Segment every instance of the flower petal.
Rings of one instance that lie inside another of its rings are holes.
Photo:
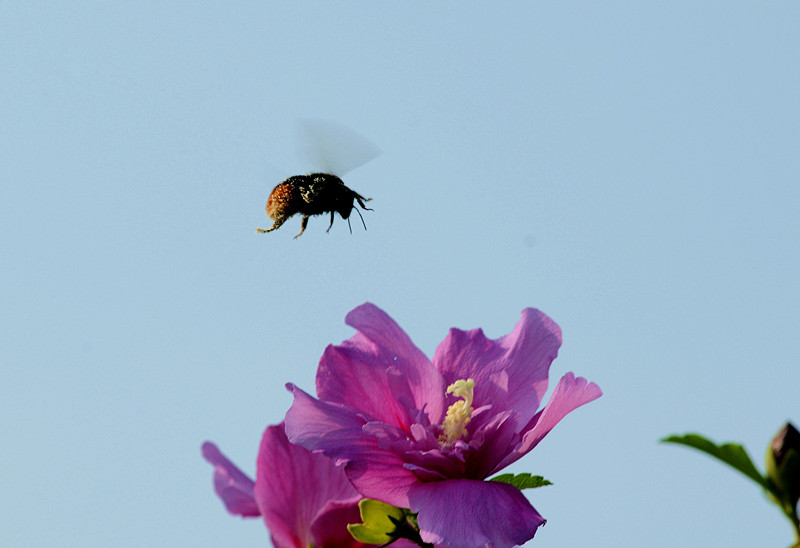
[[[314,547],[335,547],[339,548],[363,546],[363,543],[356,541],[347,529],[347,525],[360,523],[361,519],[358,504],[361,497],[344,501],[330,501],[318,514],[312,525],[311,533]]]
[[[348,507],[358,517],[357,503],[360,498],[346,477],[342,468],[336,466],[334,462],[321,454],[314,454],[303,448],[290,443],[282,425],[267,427],[262,439],[257,465],[257,475],[254,492],[256,500],[277,548],[303,548],[310,545],[323,546],[317,540],[316,535],[334,538],[350,538],[346,528],[346,518],[338,522],[328,515],[318,524],[320,514],[325,514],[335,508],[337,516]]]
[[[496,412],[511,409],[519,413],[519,424],[525,424],[534,416],[547,389],[549,367],[557,355],[561,342],[561,331],[557,324],[537,309],[527,308],[511,333],[496,340],[487,339],[480,329],[465,331],[451,329],[449,334],[436,350],[433,362],[449,384],[458,379],[472,378],[476,381],[475,394],[476,406],[492,404]]]
[[[367,498],[372,498],[399,507],[407,508],[409,504],[408,493],[410,488],[420,482],[412,470],[407,469],[402,458],[391,452],[380,450],[376,444],[371,451],[367,448],[360,457],[348,463],[345,467],[346,474],[358,492]]]
[[[413,488],[410,493],[411,511],[419,513],[417,517],[422,538],[426,542],[445,545],[451,548],[481,548],[488,546],[495,548],[507,548],[523,544],[532,538],[537,529],[546,522],[530,504],[521,491],[507,484],[460,479],[421,484]]]
[[[316,399],[289,382],[286,387],[294,396],[294,401],[285,417],[286,433],[290,441],[313,451],[321,450],[330,457],[347,459],[351,448],[363,437],[362,428],[366,421],[357,415],[354,410],[338,405]]]
[[[320,451],[329,457],[347,462],[345,472],[360,494],[400,507],[408,507],[408,488],[418,481],[413,472],[404,468],[402,458],[389,449],[380,446],[378,437],[364,433],[365,422],[353,410],[334,404],[317,400],[293,385],[286,385],[294,393],[295,399],[286,416],[286,432],[290,441],[313,451]]]
[[[357,409],[372,419],[408,428],[410,421],[406,409],[400,410],[400,402],[417,410],[425,409],[432,423],[441,422],[445,406],[445,384],[441,374],[435,370],[430,361],[413,343],[406,333],[383,311],[371,303],[365,303],[350,312],[344,321],[358,331],[354,336],[337,347],[329,346],[320,362],[317,377],[317,394],[321,399],[338,403]]]
[[[598,385],[581,377],[575,377],[573,373],[569,372],[560,379],[547,404],[526,426],[523,430],[522,442],[493,470],[497,471],[517,460],[535,447],[552,429],[557,423],[573,410],[600,397],[602,392]]]
[[[408,383],[395,383],[395,387],[390,385],[390,372],[394,365],[360,348],[344,346],[327,346],[320,361],[317,373],[317,393],[321,399],[350,407],[369,419],[407,428],[411,422],[410,409],[400,401],[399,397],[404,396],[404,402],[413,405]]]
[[[495,468],[519,442],[520,438],[517,422],[512,411],[504,411],[490,416],[492,417],[479,428],[475,430],[470,439],[470,444],[477,447],[476,453],[468,459],[464,477],[476,479],[486,479]]]
[[[248,477],[221,452],[216,445],[210,442],[204,442],[201,448],[203,457],[214,466],[213,478],[215,491],[221,499],[230,513],[244,517],[255,517],[261,514],[254,498],[254,482]]]

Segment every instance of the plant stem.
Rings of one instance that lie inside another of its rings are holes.
[[[789,548],[800,548],[800,518],[798,515],[797,509],[796,507],[792,509],[787,509],[786,515],[792,523],[794,531],[795,539],[795,543]]]

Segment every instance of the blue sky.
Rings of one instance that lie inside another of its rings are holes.
[[[538,448],[511,469],[544,475],[555,483],[528,496],[548,522],[530,546],[559,547],[786,546],[792,530],[754,485],[698,453],[656,443],[665,434],[699,431],[718,441],[741,440],[760,464],[767,442],[786,420],[800,421],[799,257],[800,163],[800,6],[795,2],[428,4],[385,3],[151,2],[8,2],[0,5],[0,254],[0,372],[1,454],[0,546],[262,546],[268,544],[262,523],[228,516],[211,490],[211,468],[200,458],[200,443],[210,438],[251,474],[263,428],[279,421],[292,401],[282,385],[289,380],[309,390],[324,347],[353,335],[343,316],[361,302],[372,301],[387,311],[429,356],[450,327],[482,328],[493,338],[509,332],[527,305],[541,309],[561,324],[565,341],[551,374],[573,371],[601,385],[605,396],[568,416]],[[299,217],[270,234],[255,235],[255,227],[270,225],[262,208],[271,189],[285,177],[318,169],[296,155],[295,121],[307,117],[331,119],[357,129],[376,143],[384,154],[343,178],[350,187],[373,200],[363,226],[314,217],[298,241]]]

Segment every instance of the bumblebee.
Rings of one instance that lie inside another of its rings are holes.
[[[257,228],[256,233],[266,233],[277,229],[287,220],[296,214],[302,214],[301,231],[294,238],[300,237],[306,228],[310,216],[324,214],[330,212],[331,220],[327,232],[333,226],[334,213],[338,212],[343,219],[347,220],[351,231],[349,217],[353,209],[358,213],[366,231],[366,226],[355,202],[364,210],[373,211],[364,204],[372,198],[366,198],[346,186],[338,176],[326,173],[313,173],[308,175],[299,175],[290,177],[279,184],[272,190],[266,205],[266,215],[275,221],[269,229]]]

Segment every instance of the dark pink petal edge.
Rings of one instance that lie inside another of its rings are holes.
[[[255,497],[276,548],[304,548],[308,546],[354,546],[346,527],[350,519],[358,516],[357,502],[361,499],[345,475],[344,470],[322,454],[316,454],[300,446],[290,443],[285,432],[284,423],[266,428],[259,451],[255,487]]]
[[[222,453],[215,444],[206,441],[201,448],[202,455],[214,468],[213,480],[215,491],[223,502],[227,510],[232,514],[244,517],[256,517],[261,514],[254,498],[254,481],[247,476]]]

